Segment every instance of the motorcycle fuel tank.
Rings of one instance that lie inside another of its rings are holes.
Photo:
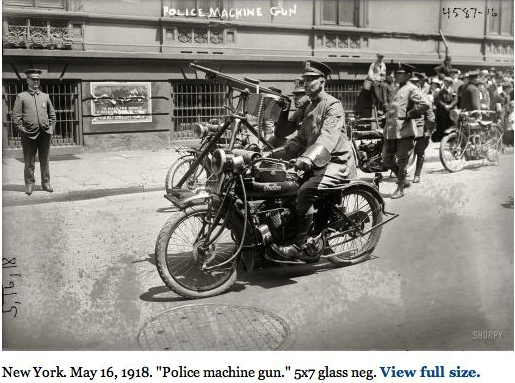
[[[248,197],[262,199],[284,197],[292,197],[296,195],[299,187],[296,183],[292,181],[276,182],[257,182],[252,179],[248,179],[244,181],[246,190]]]

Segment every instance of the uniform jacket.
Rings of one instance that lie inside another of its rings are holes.
[[[460,107],[465,110],[469,111],[476,110],[481,110],[480,99],[480,94],[479,90],[476,85],[470,83],[462,87],[461,94],[461,98]]]
[[[426,133],[430,133],[434,130],[435,126],[435,115],[433,110],[431,100],[430,102],[428,95],[423,97],[425,97],[429,103],[430,107],[421,117],[415,120],[417,131],[416,137],[422,137]]]
[[[347,177],[345,166],[349,161],[353,161],[351,147],[346,135],[341,131],[344,127],[344,112],[341,102],[324,91],[321,91],[319,95],[307,106],[302,120],[296,136],[285,145],[285,149],[286,155],[281,158],[293,158],[301,156],[309,147],[316,144],[321,145],[333,155],[331,163],[324,172],[339,178],[343,178]],[[284,124],[284,115],[283,118],[279,120],[278,125]],[[296,124],[291,120],[286,122],[287,125]]]
[[[26,134],[30,139],[37,139],[41,129],[49,134],[53,134],[56,123],[56,115],[48,94],[42,92],[38,90],[34,91],[28,90],[18,94],[12,112],[12,119],[15,127],[18,131]]]
[[[422,116],[430,107],[429,100],[424,97],[418,87],[408,81],[406,84],[401,84],[396,94],[388,107],[387,117],[384,132],[385,139],[398,139],[408,137],[415,137],[417,133],[416,123],[414,119]]]

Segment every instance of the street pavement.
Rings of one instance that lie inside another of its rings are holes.
[[[31,196],[26,196],[23,175],[24,165],[22,161],[4,154],[3,158],[2,175],[3,206],[11,206],[66,201],[72,201],[124,194],[164,190],[164,184],[166,173],[170,166],[179,156],[176,147],[164,149],[127,150],[121,150],[106,152],[85,152],[63,157],[63,159],[51,161],[50,165],[51,177],[51,182],[54,192],[49,194],[41,189],[40,180],[39,163],[35,163],[36,189]],[[438,153],[438,144],[432,143],[426,151],[426,159],[428,163],[439,162]]]
[[[14,301],[17,311],[3,314],[3,348],[11,350],[135,350],[140,348],[139,335],[152,319],[189,304],[252,306],[275,314],[287,323],[291,331],[286,350],[510,350],[513,345],[513,152],[502,155],[499,166],[470,164],[460,173],[447,173],[439,162],[436,143],[430,147],[421,182],[406,190],[406,197],[396,200],[386,199],[386,210],[400,214],[399,218],[384,226],[379,243],[370,260],[354,266],[337,268],[323,263],[291,267],[265,267],[243,275],[226,294],[190,302],[170,291],[159,278],[154,262],[154,246],[159,230],[167,219],[172,218],[171,204],[162,197],[166,172],[175,155],[172,149],[78,154],[76,160],[54,161],[51,165],[53,186],[57,189],[52,195],[37,189],[30,198],[24,194],[21,161],[4,158],[3,255],[9,260],[15,260],[17,269],[3,269],[5,284],[13,280],[16,295],[6,297],[6,310]],[[385,199],[395,190],[395,180],[387,177],[379,188]],[[500,338],[481,338],[476,334],[503,333]],[[366,180],[374,175],[359,174]]]

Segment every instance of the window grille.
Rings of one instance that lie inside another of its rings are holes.
[[[200,122],[207,122],[213,118],[219,118],[229,113],[224,107],[225,96],[228,90],[226,86],[214,83],[210,83],[200,80],[186,81],[176,82],[172,84],[172,98],[173,102],[172,125],[173,136],[183,138],[193,137],[192,124]],[[335,81],[327,84],[326,91],[341,101],[347,118],[349,114],[354,113],[355,105],[362,85],[362,81]]]
[[[326,88],[327,93],[340,100],[342,103],[345,114],[346,120],[347,121],[350,114],[355,114],[355,108],[356,104],[362,85],[362,81],[353,81],[349,80],[347,81],[336,81],[327,83]]]
[[[215,118],[219,118],[227,114],[228,110],[224,107],[225,97],[228,90],[226,86],[221,84],[211,83],[199,80],[187,81],[176,82],[172,84],[172,98],[173,102],[172,123],[172,134],[176,137],[193,137],[192,127],[194,123],[203,122],[207,122],[211,119]]]
[[[55,49],[64,49],[62,50],[72,49],[73,43],[76,42],[70,33],[69,22],[65,20],[40,19],[34,18],[30,19],[10,18],[4,20],[3,24],[4,28],[2,39],[4,48]],[[76,39],[79,43],[82,36],[77,36]]]
[[[78,145],[83,145],[82,134],[79,119],[78,82],[70,82],[62,81],[60,82],[46,82],[41,85],[41,90],[49,95],[56,112],[57,123],[52,138],[52,146]],[[4,123],[8,134],[8,141],[7,146],[10,148],[21,148],[21,143],[20,135],[13,125],[11,113],[18,93],[26,90],[26,86],[20,82],[4,82],[5,95],[4,95],[7,119]]]

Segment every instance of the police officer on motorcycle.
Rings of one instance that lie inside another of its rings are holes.
[[[283,111],[276,126],[298,129],[298,134],[284,146],[271,151],[270,157],[287,160],[296,158],[295,167],[304,171],[309,178],[300,186],[297,196],[297,227],[295,239],[292,245],[284,246],[271,245],[272,249],[282,258],[288,260],[300,259],[307,239],[308,232],[313,221],[313,204],[317,195],[321,194],[324,190],[341,184],[342,180],[356,178],[357,173],[351,146],[349,140],[343,132],[344,124],[344,114],[343,107],[340,101],[328,94],[325,90],[325,85],[331,70],[326,64],[312,60],[306,61],[302,76],[305,89],[310,102],[307,106],[302,121],[288,120],[288,111]]]

